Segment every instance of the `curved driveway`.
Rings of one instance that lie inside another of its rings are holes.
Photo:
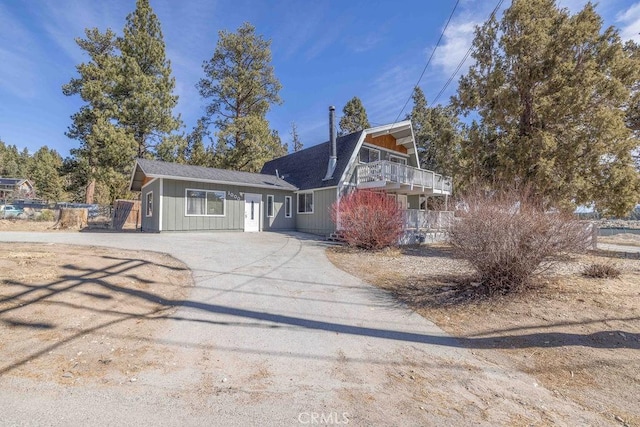
[[[168,347],[177,354],[178,365],[169,372],[142,371],[136,383],[110,388],[90,387],[32,392],[28,384],[5,386],[0,394],[3,424],[90,425],[316,425],[323,424],[376,425],[454,425],[483,420],[487,425],[508,424],[522,419],[547,423],[597,424],[603,421],[548,392],[531,378],[504,366],[489,365],[422,317],[394,303],[387,294],[335,268],[324,255],[326,245],[305,234],[247,233],[177,233],[155,234],[127,233],[26,233],[0,232],[1,241],[51,242],[167,252],[186,263],[192,270],[196,285],[161,335],[153,338],[155,345]],[[487,339],[477,344],[479,349],[490,347]]]

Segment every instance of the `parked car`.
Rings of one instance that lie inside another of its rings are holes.
[[[23,213],[23,209],[16,207],[12,205],[0,205],[0,218],[9,218],[16,217]]]

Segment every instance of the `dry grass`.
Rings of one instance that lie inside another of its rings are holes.
[[[584,269],[582,274],[586,277],[590,278],[607,279],[615,279],[620,277],[622,273],[620,269],[613,265],[608,263],[594,263],[589,265]]]
[[[509,364],[536,377],[538,381],[556,394],[580,404],[585,410],[598,412],[613,420],[617,417],[629,425],[640,425],[640,348],[640,260],[617,260],[615,265],[622,273],[619,279],[588,279],[581,274],[585,267],[595,263],[610,264],[609,259],[593,255],[582,255],[564,259],[544,276],[537,276],[532,282],[533,286],[518,293],[489,297],[481,292],[468,265],[452,257],[449,248],[424,246],[376,253],[330,249],[327,256],[339,267],[391,293],[399,304],[405,304],[453,335],[460,337],[463,343],[478,355],[496,364]]]

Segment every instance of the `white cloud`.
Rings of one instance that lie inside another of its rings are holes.
[[[634,4],[627,9],[619,13],[616,17],[616,21],[621,24],[620,26],[620,34],[623,40],[627,40],[631,39],[639,43],[640,39],[640,2]]]
[[[475,28],[480,22],[463,20],[449,25],[443,39],[444,43],[439,46],[436,51],[433,58],[433,64],[440,67],[446,73],[452,73],[466,54],[471,46],[473,41]],[[430,55],[431,49],[428,50]]]

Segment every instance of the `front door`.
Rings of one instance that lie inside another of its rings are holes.
[[[260,225],[260,214],[261,210],[260,208],[262,196],[258,194],[245,193],[245,213],[244,232],[258,232]]]

